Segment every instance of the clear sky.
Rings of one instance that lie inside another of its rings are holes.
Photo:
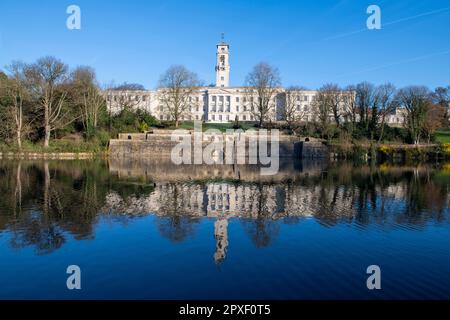
[[[332,1],[272,0],[246,1],[242,0],[188,1],[163,0],[159,1],[127,0],[38,0],[0,0],[0,68],[14,60],[33,61],[43,55],[54,55],[73,67],[80,65],[89,65],[95,68],[101,83],[137,82],[148,88],[155,88],[161,74],[172,64],[182,64],[198,74],[205,84],[214,83],[215,47],[222,32],[230,45],[231,85],[242,85],[246,75],[257,62],[265,61],[279,68],[284,86],[299,85],[313,89],[330,82],[346,85],[365,80],[378,84],[389,81],[398,86],[423,84],[433,88],[440,85],[450,85],[450,0],[352,0]],[[381,7],[382,30],[367,30],[367,8],[371,3]],[[67,7],[76,3],[81,9],[81,30],[66,29]]]

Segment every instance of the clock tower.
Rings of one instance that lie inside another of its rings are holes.
[[[216,73],[216,87],[229,87],[229,75],[230,71],[229,60],[229,46],[226,42],[225,44],[222,33],[222,40],[217,46],[217,54],[216,69],[215,67]]]

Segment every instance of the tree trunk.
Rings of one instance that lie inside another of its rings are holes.
[[[383,137],[385,124],[385,118],[383,115],[381,126],[381,130],[379,140],[378,142],[381,143]]]
[[[50,205],[51,207],[50,200],[50,175],[49,166],[48,162],[44,162],[44,192],[43,211],[46,218],[48,217],[49,211]]]
[[[45,125],[44,123],[45,128],[44,147],[44,148],[48,148],[49,146],[50,136],[51,132],[50,127],[50,121],[49,116],[50,118],[49,106],[47,105],[45,105],[44,109],[45,109],[44,113],[44,117]]]
[[[16,178],[15,200],[16,201],[15,206],[15,208],[18,208],[19,212],[20,215],[22,211],[22,193],[21,174],[21,162],[19,161],[17,169]]]
[[[17,131],[17,143],[20,150],[22,147],[21,141],[21,137],[22,133],[21,134],[21,129],[18,128]]]
[[[45,128],[44,146],[44,148],[48,148],[49,147],[50,135],[51,134],[50,127],[49,125],[46,125]]]

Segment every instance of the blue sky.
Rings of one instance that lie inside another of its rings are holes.
[[[222,32],[230,45],[231,85],[242,85],[246,75],[257,62],[265,61],[279,68],[284,86],[301,85],[313,89],[330,82],[346,85],[365,80],[378,84],[389,81],[399,86],[421,83],[432,88],[442,85],[450,85],[450,0],[407,1],[403,0],[284,1],[280,0],[239,1],[233,0],[200,1],[76,0],[69,1],[61,0],[0,0],[0,68],[14,60],[31,62],[43,55],[54,55],[74,67],[78,65],[89,65],[95,68],[101,83],[137,82],[154,89],[161,74],[172,64],[182,64],[198,74],[205,84],[214,83],[215,47]],[[81,7],[82,30],[67,30],[66,25],[66,8],[73,3]],[[368,30],[366,9],[371,3],[380,6],[382,14],[382,30]]]

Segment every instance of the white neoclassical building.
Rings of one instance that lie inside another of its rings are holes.
[[[207,122],[232,122],[236,120],[243,122],[256,121],[252,101],[247,100],[257,98],[249,95],[249,88],[230,86],[230,46],[222,40],[216,47],[216,64],[215,68],[216,80],[215,86],[200,87],[189,98],[189,109],[181,119],[185,121],[201,120]],[[158,98],[159,90],[148,90],[117,91],[107,91],[108,107],[112,113],[118,113],[126,106],[135,109],[142,109],[149,112],[158,119],[164,121],[173,120]],[[304,122],[316,120],[317,114],[313,106],[313,102],[317,93],[315,90],[300,90],[294,92],[295,97],[290,99],[290,111],[294,110],[297,114],[297,119]],[[286,116],[286,89],[280,87],[274,95],[270,104],[269,118],[273,121],[284,121]],[[390,125],[401,125],[404,121],[404,110],[398,108],[394,113],[388,116],[386,120]],[[333,113],[328,116],[333,122]]]
[[[245,122],[248,121],[256,121],[250,99],[254,98],[249,96],[247,87],[236,87],[230,86],[230,45],[222,41],[216,45],[216,64],[215,68],[216,78],[216,82],[215,86],[200,87],[189,99],[191,103],[189,110],[182,120],[202,120],[206,122],[231,122],[237,120]],[[107,98],[109,107],[112,113],[117,113],[126,105],[136,109],[142,109],[149,112],[160,120],[172,120],[158,99],[158,90],[150,91],[108,91]],[[316,91],[305,90],[298,92],[298,100],[296,108],[302,113],[303,120],[313,120],[314,113],[311,107]],[[279,87],[278,93],[274,95],[271,105],[270,119],[274,121],[282,121],[284,113],[283,111],[284,105],[282,96],[285,90]]]

